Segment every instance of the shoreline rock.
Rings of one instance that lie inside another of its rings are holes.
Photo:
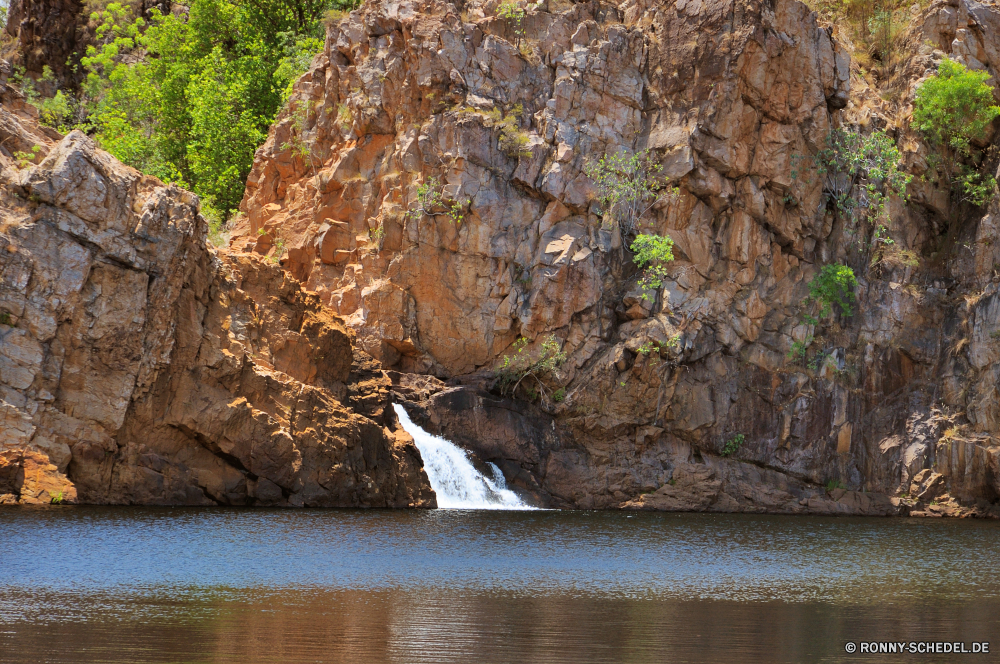
[[[57,141],[38,135],[30,119],[0,106],[0,181],[0,423],[0,502],[36,503],[433,507],[435,503],[418,451],[397,422],[389,402],[389,384],[377,362],[354,346],[354,337],[337,317],[277,266],[260,259],[217,252],[206,243],[206,227],[194,195],[124,167],[77,130]],[[17,163],[10,155],[31,141],[40,146],[34,164]]]

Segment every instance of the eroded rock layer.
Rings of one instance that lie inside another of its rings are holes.
[[[329,28],[326,43],[257,157],[243,205],[250,223],[235,247],[280,256],[284,265],[348,322],[365,350],[399,372],[451,378],[490,374],[521,335],[534,343],[555,335],[569,359],[538,408],[487,395],[488,382],[451,402],[475,406],[477,417],[528,417],[528,424],[478,423],[489,439],[471,442],[472,421],[425,390],[427,417],[518,477],[523,470],[553,503],[566,506],[853,513],[994,513],[1000,490],[996,277],[998,203],[950,216],[945,188],[926,177],[928,148],[908,126],[914,90],[944,56],[1000,74],[1000,11],[968,0],[916,8],[892,96],[851,63],[849,49],[806,6],[793,0],[650,3],[540,3],[526,12],[523,40],[492,4],[375,0]],[[912,182],[909,201],[890,201],[891,239],[919,259],[872,263],[853,229],[827,203],[825,177],[805,172],[834,127],[886,130],[898,142]],[[678,191],[645,217],[645,230],[673,237],[676,255],[661,298],[644,299],[618,229],[606,223],[584,166],[602,155],[648,148]],[[848,263],[859,277],[857,310],[820,330],[801,317],[810,280],[826,263]],[[461,215],[417,214],[421,186],[437,180],[441,198],[461,204]],[[812,367],[789,352],[812,339],[827,359]],[[520,143],[512,149],[503,127],[511,113]]]
[[[319,300],[269,261],[216,253],[206,242],[206,225],[193,195],[122,166],[77,130],[64,137],[43,132],[10,103],[0,109],[0,503],[68,502],[130,504],[433,507],[434,498],[412,439],[399,427],[389,403],[389,382],[376,361],[352,345],[353,336]]]

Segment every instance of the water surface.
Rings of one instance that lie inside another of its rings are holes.
[[[953,656],[846,655],[845,642],[865,640],[991,641],[1000,652],[999,524],[971,521],[589,512],[266,510],[68,507],[0,510],[0,662],[723,662],[956,661]],[[999,661],[992,655],[965,655],[960,661]]]

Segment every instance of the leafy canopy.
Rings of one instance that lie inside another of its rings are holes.
[[[1000,114],[1000,107],[995,106],[992,88],[985,82],[991,77],[986,71],[971,71],[961,64],[945,57],[940,63],[938,73],[925,80],[917,89],[913,115],[913,125],[933,143],[946,146],[961,154],[968,154],[970,147],[970,142],[984,137],[989,124]]]
[[[64,130],[76,126],[94,135],[102,146],[126,164],[170,182],[176,182],[196,191],[209,206],[224,211],[235,209],[241,200],[256,148],[262,144],[275,117],[291,93],[292,84],[307,69],[313,56],[323,48],[323,11],[355,8],[360,0],[190,0],[187,13],[162,14],[153,8],[149,20],[134,16],[129,5],[113,1],[89,16],[96,27],[94,42],[80,61],[87,76],[79,97],[70,97],[60,90],[54,98],[37,102],[45,122]]]

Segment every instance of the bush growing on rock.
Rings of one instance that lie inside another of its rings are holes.
[[[497,7],[497,16],[505,21],[510,27],[515,36],[515,45],[519,45],[524,36],[524,30],[523,23],[525,15],[524,9],[517,4],[514,0],[506,0]]]
[[[666,187],[659,179],[663,167],[651,158],[648,149],[630,155],[623,150],[617,154],[603,156],[598,161],[589,163],[585,167],[585,171],[596,186],[607,222],[618,224],[623,238],[629,237],[635,230],[642,216],[661,200],[677,194],[679,189]]]
[[[528,134],[520,130],[520,118],[524,113],[522,104],[516,104],[508,114],[504,115],[500,110],[495,108],[486,113],[486,126],[500,128],[499,147],[508,156],[514,158],[532,158],[532,152],[528,149],[529,139]]]
[[[639,285],[644,291],[659,289],[668,274],[665,264],[674,259],[672,249],[674,244],[671,238],[654,234],[639,234],[631,245],[631,249],[634,253],[633,262],[645,271],[640,279]],[[643,292],[642,299],[648,299],[648,295]]]
[[[469,204],[469,200],[462,202],[450,197],[446,194],[444,184],[436,177],[431,177],[417,186],[417,203],[408,213],[413,217],[418,218],[424,215],[433,216],[442,215],[446,216],[457,225],[461,224],[464,219],[464,207]]]
[[[513,353],[504,356],[501,366],[495,373],[497,385],[503,395],[515,395],[518,387],[526,378],[533,378],[539,390],[538,395],[545,395],[548,391],[542,380],[543,377],[556,377],[559,367],[567,360],[567,354],[562,349],[562,345],[553,335],[544,340],[535,352],[528,352],[529,340],[523,337],[519,338],[512,346]]]
[[[817,315],[821,319],[830,315],[836,306],[840,309],[840,313],[845,316],[852,316],[855,299],[854,291],[858,285],[853,271],[850,267],[842,265],[824,265],[820,272],[813,278],[809,285],[810,292],[807,302],[815,303],[818,307]]]
[[[978,173],[979,159],[972,149],[974,142],[984,139],[993,120],[1000,115],[1000,107],[994,104],[993,88],[985,82],[991,77],[987,71],[970,71],[960,63],[946,58],[941,61],[937,74],[926,79],[917,89],[912,122],[913,126],[924,135],[930,144],[941,151],[941,166],[946,184],[959,194],[960,199],[981,206],[988,202],[995,190],[996,180],[990,175]],[[973,163],[969,164],[961,163],[964,159]]]
[[[925,80],[917,89],[913,115],[913,125],[934,144],[948,147],[960,154],[968,154],[972,141],[984,138],[988,127],[994,118],[1000,115],[1000,108],[993,104],[993,89],[985,82],[991,77],[987,71],[971,71],[961,64],[945,57],[940,63],[938,73]]]
[[[825,148],[816,155],[817,169],[826,176],[824,191],[834,205],[837,212],[849,221],[865,220],[872,228],[872,238],[869,246],[877,249],[893,243],[888,234],[890,221],[885,207],[890,196],[905,197],[907,186],[912,178],[899,170],[902,156],[893,139],[879,129],[866,135],[852,129],[835,129],[829,134]]]
[[[840,314],[847,317],[852,315],[855,302],[854,292],[857,287],[857,281],[854,272],[850,267],[842,265],[824,265],[809,283],[809,294],[803,303],[805,310],[802,316],[802,322],[807,325],[816,325],[839,309]],[[813,356],[812,360],[807,362],[808,350],[815,338],[812,334],[802,339],[792,341],[791,345],[786,357],[790,361],[804,364],[815,370],[819,369],[828,354],[822,351]]]
[[[40,123],[52,127],[66,134],[71,130],[79,112],[78,105],[74,99],[62,90],[56,90],[54,96],[46,98],[38,90],[38,83],[54,86],[58,84],[50,67],[46,64],[42,70],[42,75],[38,82],[27,76],[23,68],[19,66],[14,66],[10,81],[18,86],[26,102],[36,107],[38,111]]]
[[[484,125],[489,128],[498,128],[500,132],[498,143],[501,151],[508,156],[514,158],[529,158],[534,155],[528,147],[530,141],[528,134],[520,129],[520,119],[524,114],[523,104],[518,103],[513,106],[509,112],[505,114],[501,109],[495,107],[485,112],[470,106],[456,109],[460,117],[477,117],[481,119]]]
[[[722,457],[727,457],[731,456],[737,452],[745,441],[745,435],[741,433],[737,433],[727,441],[721,453]]]

